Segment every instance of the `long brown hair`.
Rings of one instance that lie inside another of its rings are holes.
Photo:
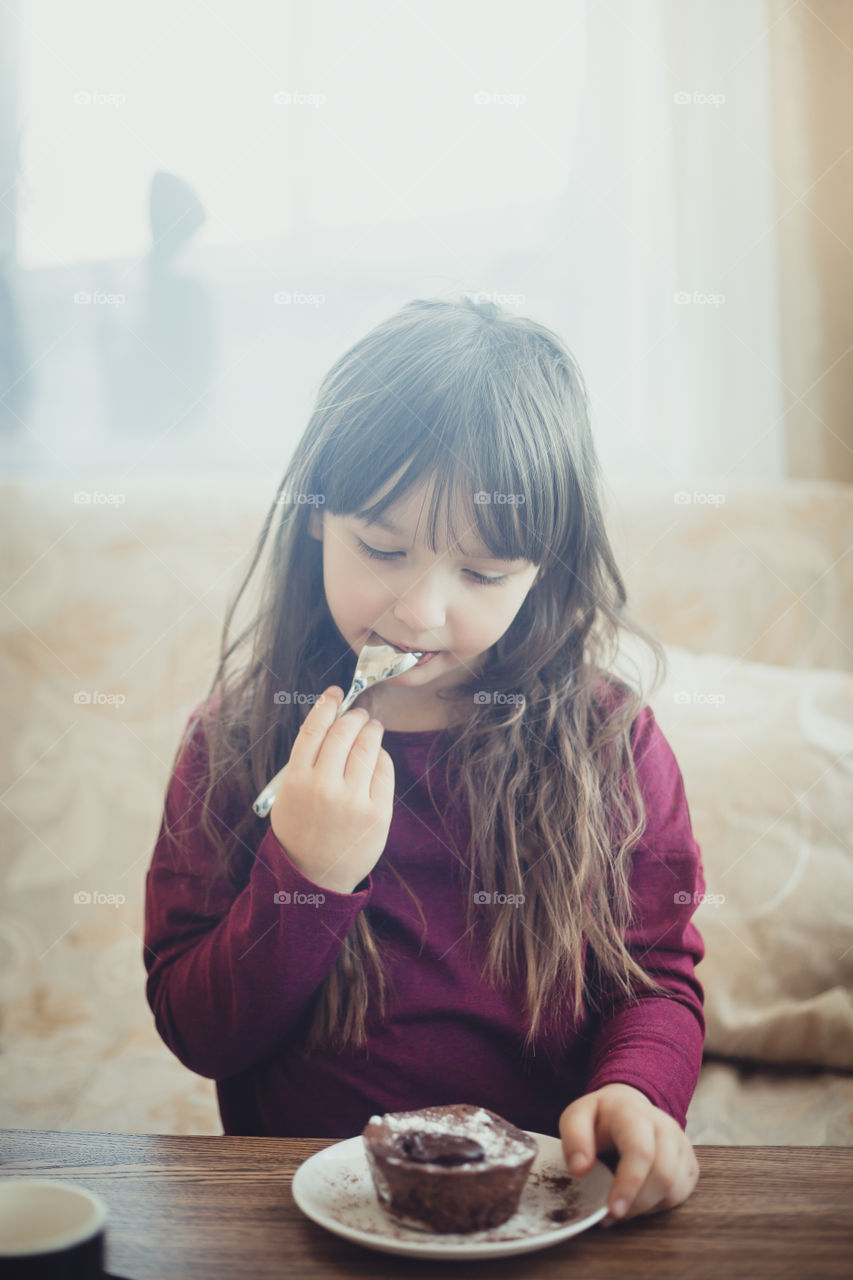
[[[219,661],[202,714],[205,786],[199,796],[201,823],[222,875],[242,886],[268,823],[254,814],[251,801],[287,760],[311,699],[332,683],[349,688],[356,658],[336,628],[325,601],[320,542],[308,533],[312,510],[376,515],[425,482],[432,488],[428,538],[433,550],[442,502],[451,528],[452,499],[460,497],[493,555],[540,564],[542,571],[513,621],[470,680],[446,692],[463,715],[443,754],[452,808],[468,816],[471,836],[462,850],[437,804],[448,840],[466,871],[468,927],[490,922],[484,982],[524,984],[529,1027],[522,1049],[527,1053],[546,1026],[561,1028],[601,994],[633,998],[638,984],[668,994],[630,955],[623,938],[632,913],[629,885],[631,856],[646,824],[631,748],[631,728],[644,701],[642,693],[610,670],[624,628],[651,648],[658,685],[667,665],[662,645],[625,613],[626,591],[605,529],[586,387],[572,355],[552,331],[525,317],[465,298],[414,300],[372,330],[337,360],[320,385],[315,406],[267,514],[248,570],[226,614]],[[364,1048],[371,985],[382,1017],[387,1009],[383,951],[367,906],[357,917],[306,1019],[305,1056],[322,1047]],[[251,621],[228,643],[235,612],[273,531]],[[523,902],[482,911],[483,894],[523,895]],[[398,480],[373,507],[367,504],[396,475]],[[385,864],[417,899],[389,858]],[[583,961],[584,935],[591,955]]]

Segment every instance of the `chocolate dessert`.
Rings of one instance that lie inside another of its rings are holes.
[[[484,1230],[500,1225],[515,1213],[538,1148],[536,1140],[492,1111],[468,1104],[456,1104],[372,1116],[363,1132],[367,1159],[381,1206],[399,1222],[425,1230],[460,1233]]]

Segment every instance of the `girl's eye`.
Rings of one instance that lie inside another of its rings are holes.
[[[358,538],[356,540],[361,550],[370,558],[388,561],[404,554],[403,552],[384,552],[371,547]],[[489,577],[471,570],[464,571],[470,574],[472,580],[481,585],[494,585],[504,582],[510,575],[502,575],[495,577]]]
[[[371,558],[383,560],[390,560],[403,553],[399,552],[383,552],[369,546],[359,538],[356,539],[361,550]]]

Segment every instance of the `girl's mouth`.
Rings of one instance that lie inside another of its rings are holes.
[[[420,667],[425,665],[435,657],[438,656],[438,650],[433,652],[426,652],[417,662],[414,666]]]
[[[379,643],[388,644],[399,652],[411,652],[411,649],[405,649],[393,643],[378,635],[378,633],[372,632],[372,639]],[[435,657],[439,651],[422,651],[422,656],[414,666],[420,667],[425,665]]]

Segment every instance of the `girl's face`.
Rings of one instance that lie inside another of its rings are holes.
[[[443,543],[432,553],[423,541],[419,521],[429,508],[421,489],[410,494],[385,512],[382,525],[371,525],[354,515],[311,514],[310,533],[322,541],[324,586],[328,608],[339,631],[357,655],[366,643],[390,642],[402,648],[423,650],[435,654],[430,660],[384,683],[390,688],[411,691],[399,701],[401,706],[424,706],[438,690],[461,682],[477,671],[480,658],[508,629],[537,577],[538,566],[524,560],[500,561],[481,543],[475,522],[457,516],[456,525],[465,555]]]

